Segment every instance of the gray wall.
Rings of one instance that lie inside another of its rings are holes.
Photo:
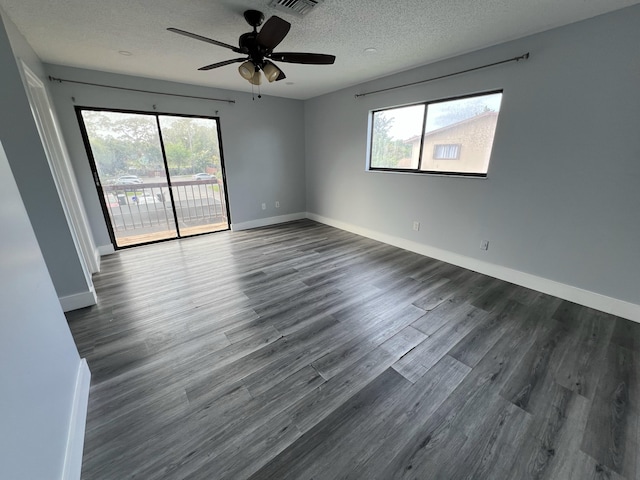
[[[2,87],[0,91],[0,139],[4,145],[15,178],[52,278],[59,298],[88,292],[91,287],[87,282],[58,194],[22,82],[15,57],[20,57],[36,75],[42,76],[44,70],[42,65],[31,48],[8,18],[0,11],[3,22],[0,22],[0,76]]]
[[[42,75],[43,69],[37,57],[12,23],[0,9],[0,15],[6,27],[0,21],[0,76],[2,88],[0,90],[0,139],[3,144],[34,230],[59,297],[64,297],[89,291],[90,287],[87,282],[56,188],[46,156],[35,123],[20,76],[15,56],[20,56],[36,74]]]
[[[0,383],[2,391],[0,398],[0,477],[4,479],[61,479],[72,412],[74,392],[80,359],[60,305],[3,148],[0,141],[0,223],[4,229],[0,239],[0,303],[2,310],[0,321]]]
[[[254,100],[248,94],[169,82],[52,65],[46,65],[47,74],[59,78],[170,93],[236,100],[235,104],[166,96],[55,82],[51,85],[52,95],[90,221],[96,244],[102,246],[111,244],[96,191],[74,109],[74,105],[144,111],[152,111],[155,104],[158,112],[220,117],[231,218],[234,224],[305,211],[304,114],[302,101],[263,96]],[[274,209],[275,200],[280,201],[280,209]],[[263,202],[267,204],[267,210],[260,209]]]
[[[640,5],[623,10],[309,100],[305,106],[307,211],[330,219],[496,264],[640,305],[640,223],[637,216],[640,211],[640,138],[638,134],[640,69]],[[368,112],[372,109],[496,89],[505,89],[488,178],[480,179],[365,172]],[[391,92],[355,99],[354,94],[432,77],[520,55],[531,51],[529,60]],[[481,239],[490,239],[489,252],[479,250]],[[412,220],[421,221],[421,231],[412,232]]]

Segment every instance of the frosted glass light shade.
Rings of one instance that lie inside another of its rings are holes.
[[[249,79],[247,80],[254,85],[260,85],[262,82],[262,78],[261,74],[259,70],[256,70],[252,77]]]
[[[264,73],[266,78],[270,83],[275,81],[278,77],[279,76],[281,71],[280,70],[277,66],[272,63],[269,62],[264,64],[263,71]]]
[[[243,63],[238,67],[238,70],[241,76],[247,80],[251,81],[251,80],[255,73],[256,69],[254,64],[250,61],[247,61]]]

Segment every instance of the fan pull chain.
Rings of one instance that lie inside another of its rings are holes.
[[[255,101],[255,97],[254,84],[250,84],[252,85],[252,100]],[[261,96],[260,85],[258,85],[258,94],[257,98],[260,99],[261,99]]]

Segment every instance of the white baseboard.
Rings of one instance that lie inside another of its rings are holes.
[[[327,225],[433,258],[481,273],[496,278],[592,308],[640,323],[640,305],[618,299],[513,269],[480,260],[412,241],[325,217],[312,213],[307,213],[307,218]]]
[[[92,287],[90,291],[84,292],[79,293],[59,298],[60,303],[64,312],[66,312],[90,306],[97,304],[97,297],[93,287]]]
[[[115,249],[113,245],[111,244],[107,244],[109,245],[102,245],[97,247],[97,249],[99,256],[104,256],[109,255],[115,253]]]
[[[99,273],[101,269],[101,256],[100,252],[98,248],[95,248],[93,254],[94,252],[94,259],[96,268],[96,272],[91,272],[92,274],[97,273]]]
[[[303,212],[291,214],[264,218],[247,222],[235,223],[231,224],[231,229],[234,231],[246,230],[249,229],[278,224],[302,219],[307,218],[307,214]]]
[[[81,471],[85,429],[90,385],[91,374],[86,360],[83,358],[80,362],[78,370],[72,406],[67,442],[64,461],[62,480],[80,480],[81,476]]]

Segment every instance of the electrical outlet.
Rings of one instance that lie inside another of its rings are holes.
[[[275,201],[275,208],[280,208],[280,203],[279,201]]]
[[[266,210],[266,203],[262,203],[261,208],[262,206],[262,210]]]
[[[487,251],[489,246],[489,240],[482,240],[480,247],[481,250]]]
[[[419,231],[420,229],[420,222],[416,221],[414,221],[413,224],[413,230],[415,231]]]

